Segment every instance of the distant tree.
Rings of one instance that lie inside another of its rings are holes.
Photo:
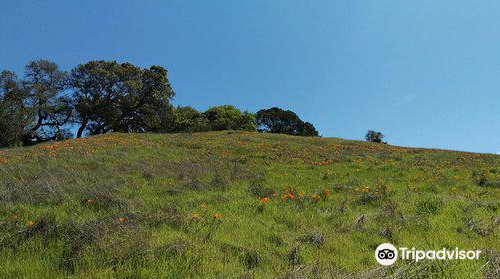
[[[8,71],[2,71],[0,74],[0,147],[7,147],[21,144],[25,131],[25,127],[29,125],[33,119],[30,115],[31,110],[26,106],[25,101],[28,95],[28,91],[24,86],[15,73]]]
[[[210,130],[220,131],[221,130],[255,130],[256,127],[255,122],[255,117],[251,114],[247,112],[243,113],[232,105],[225,105],[213,107],[207,110],[203,115],[207,118]]]
[[[67,88],[67,76],[66,72],[60,70],[57,64],[46,60],[31,61],[25,68],[25,73],[23,82],[25,87],[28,91],[25,101],[27,106],[32,112],[34,116],[33,122],[28,127],[23,139],[24,144],[29,144],[53,140],[59,140],[71,137],[68,126],[72,116],[72,101],[64,92]]]
[[[73,90],[73,97],[75,102],[76,120],[79,126],[77,133],[77,138],[81,138],[85,131],[89,134],[96,134],[103,133],[111,129],[111,126],[117,122],[120,117],[120,112],[118,106],[118,100],[122,91],[122,87],[131,82],[125,83],[120,79],[121,69],[120,65],[116,62],[94,61],[87,62],[89,63],[79,65],[71,71],[70,83]],[[136,73],[136,83],[138,79]]]
[[[76,119],[79,126],[77,137],[81,137],[85,131],[91,135],[105,133],[109,131],[122,132],[166,132],[173,121],[173,109],[170,103],[175,94],[167,77],[167,72],[163,67],[155,66],[143,70],[129,63],[118,64],[114,61],[92,61],[78,66],[71,71],[71,86],[74,92],[73,96],[75,103]]]
[[[289,110],[285,110],[275,107],[268,109],[263,109],[257,112],[256,119],[257,127],[260,132],[281,133],[293,135],[310,136],[318,136],[318,133],[312,124],[307,122],[303,122],[295,113]]]
[[[280,109],[276,107],[259,111],[256,115],[247,111],[243,112],[231,105],[226,105],[213,107],[202,113],[191,107],[172,107],[171,102],[175,95],[167,75],[167,70],[159,66],[153,66],[147,69],[142,69],[129,63],[120,64],[114,61],[90,61],[73,68],[69,74],[59,69],[58,64],[45,60],[29,62],[25,69],[24,75],[20,79],[14,72],[4,71],[0,74],[0,146],[37,143],[47,141],[60,140],[72,137],[71,128],[77,128],[76,137],[100,134],[108,132],[150,132],[154,133],[235,130],[262,131],[276,133],[285,133],[293,135],[318,136],[318,132],[311,123],[302,121],[294,112]]]
[[[236,128],[237,130],[254,131],[256,130],[256,118],[255,114],[245,111],[236,123]]]
[[[68,125],[72,116],[72,100],[65,95],[67,77],[66,73],[60,70],[57,64],[46,60],[31,61],[25,68],[24,76],[20,80],[14,72],[3,71],[0,77],[0,117],[1,145],[10,145],[19,143],[32,144],[47,141],[64,139],[71,136]]]
[[[378,143],[382,143],[386,144],[387,143],[383,141],[384,136],[381,132],[377,132],[372,130],[369,130],[365,136],[366,141],[371,142]]]
[[[301,131],[301,135],[304,136],[319,136],[319,134],[318,132],[312,124],[308,122],[304,122],[306,123],[303,123],[303,127]]]
[[[127,94],[128,99],[127,108],[124,112],[124,120],[122,125],[116,129],[123,132],[168,132],[171,128],[174,116],[174,109],[171,102],[175,94],[167,76],[168,76],[167,70],[159,66],[153,66],[148,69],[141,70],[141,81],[139,91]]]
[[[187,106],[185,107],[177,107],[174,111],[174,123],[172,131],[175,132],[198,132],[207,131],[210,129],[209,127],[207,118],[202,113],[191,107]]]

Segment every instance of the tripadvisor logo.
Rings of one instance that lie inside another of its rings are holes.
[[[478,259],[481,252],[480,250],[473,251],[469,251],[459,250],[458,247],[452,250],[444,248],[440,250],[426,250],[428,251],[420,250],[416,250],[414,247],[411,249],[402,246],[399,250],[400,254],[400,258],[404,260],[414,260],[417,262],[424,259],[433,260],[446,260],[464,260],[466,259],[471,260]],[[398,249],[390,243],[384,243],[379,245],[375,251],[375,257],[378,262],[382,265],[386,266],[391,265],[395,263],[398,257]]]
[[[384,243],[380,245],[376,249],[375,253],[375,257],[378,262],[382,265],[391,265],[395,263],[397,259],[398,252],[396,248],[392,244],[388,243]]]

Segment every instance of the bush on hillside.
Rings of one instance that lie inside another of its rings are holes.
[[[211,130],[217,131],[224,130],[255,130],[255,117],[251,113],[247,112],[242,112],[233,106],[231,105],[225,105],[209,108],[204,114],[208,121],[209,126]]]
[[[268,109],[264,109],[257,112],[256,117],[257,125],[259,132],[282,133],[291,135],[308,136],[318,136],[318,133],[315,128],[312,124],[308,122],[304,122],[293,112],[289,110],[285,110],[275,107]]]
[[[387,142],[383,141],[384,137],[384,135],[380,132],[375,131],[373,130],[369,130],[365,136],[366,141],[376,143],[382,143],[387,144]]]

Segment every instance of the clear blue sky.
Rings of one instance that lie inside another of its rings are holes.
[[[426,147],[500,153],[500,1],[349,1],[317,0],[313,1],[271,0],[224,1],[220,0],[134,1],[33,1],[1,0],[0,5],[0,68],[20,71],[29,60],[50,59],[66,70],[89,60],[107,60],[128,61],[143,67],[156,64],[167,68],[176,93],[175,104],[190,105],[202,110],[214,105],[233,104],[241,109],[253,111],[274,106],[294,110],[305,120],[313,123],[323,136],[362,139],[368,129],[381,130],[391,144],[407,146]]]

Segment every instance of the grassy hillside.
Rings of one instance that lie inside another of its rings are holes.
[[[39,278],[327,278],[395,276],[400,277],[499,278],[500,271],[500,156],[433,150],[404,148],[355,141],[227,131],[195,134],[152,135],[112,134],[22,148],[0,150],[0,278],[34,277]],[[478,261],[398,261],[394,266],[381,267],[374,258],[374,249],[383,242],[422,249],[458,248],[484,251]]]

